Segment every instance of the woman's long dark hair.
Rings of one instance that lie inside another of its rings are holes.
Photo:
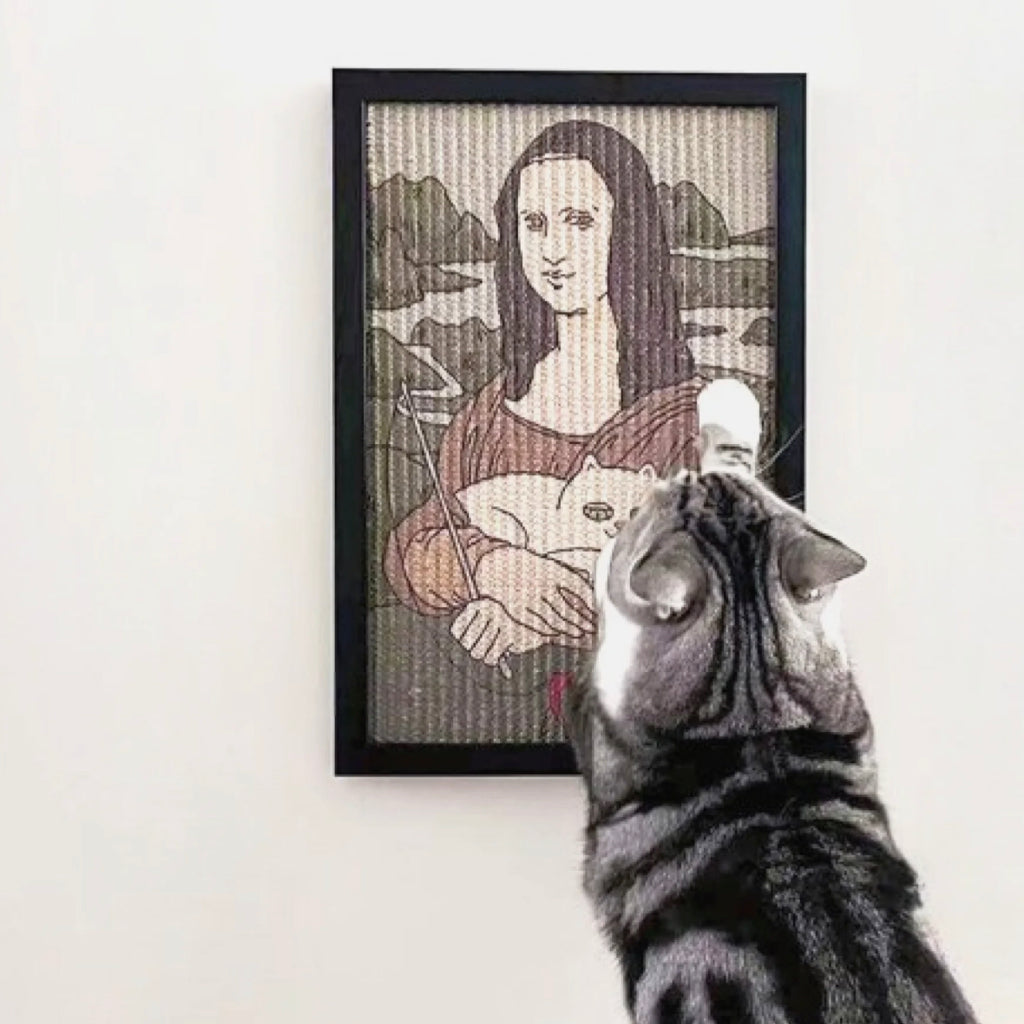
[[[652,391],[693,377],[695,370],[692,356],[684,340],[670,264],[670,254],[652,177],[643,156],[634,144],[613,129],[592,121],[565,121],[547,128],[528,146],[510,170],[494,207],[500,241],[495,269],[507,395],[516,401],[529,390],[536,364],[557,347],[556,313],[531,287],[522,268],[517,211],[521,172],[528,165],[544,158],[576,158],[589,161],[605,183],[614,201],[608,274],[608,296],[618,331],[618,372],[623,408]]]

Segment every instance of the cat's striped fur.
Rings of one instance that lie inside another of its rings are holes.
[[[624,971],[627,1007],[638,1024],[971,1024],[972,1012],[917,921],[919,898],[915,875],[894,845],[870,760],[870,724],[827,608],[835,582],[864,564],[839,544],[813,531],[803,518],[744,473],[690,474],[660,489],[602,558],[600,646],[622,639],[629,653],[603,662],[618,678],[603,681],[600,651],[593,681],[570,692],[569,729],[589,795],[584,884]],[[809,601],[793,597],[801,570],[812,584]]]

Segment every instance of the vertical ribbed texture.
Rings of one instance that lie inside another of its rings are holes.
[[[511,482],[501,498],[537,536],[564,533],[577,515],[579,536],[629,512],[626,474],[601,473],[606,469],[638,471],[646,454],[602,423],[636,399],[636,412],[622,429],[643,438],[665,429],[647,393],[682,381],[681,345],[688,347],[700,378],[740,375],[758,394],[765,416],[763,451],[770,457],[774,442],[774,290],[775,118],[769,109],[378,104],[369,109],[367,129],[370,208],[368,219],[367,455],[370,604],[370,735],[375,742],[551,742],[562,737],[548,706],[551,676],[577,667],[580,653],[554,644],[508,660],[511,679],[468,655],[449,633],[455,613],[425,614],[399,601],[381,568],[388,536],[409,514],[437,496],[407,410],[399,405],[402,380],[411,389],[430,455],[434,460],[453,417],[503,368],[501,300],[495,272],[503,239],[494,208],[511,167],[543,131],[562,122],[582,120],[609,127],[635,145],[650,172],[651,201],[632,204],[630,231],[614,220],[608,292],[621,338],[624,325],[678,324],[677,342],[648,345],[639,361],[623,362],[581,335],[581,358],[566,366],[553,387],[548,372],[557,359],[541,360],[557,343],[550,306],[583,281],[594,257],[597,231],[568,232],[566,261],[554,240],[544,253],[578,275],[541,299],[524,284],[521,331],[538,350],[526,366],[529,384],[510,412],[561,438],[543,466],[523,451],[489,461],[542,475],[554,459],[560,478],[574,478],[572,509],[556,500],[524,508]],[[604,166],[610,193],[621,198],[635,167],[628,149],[597,135],[592,160]],[[593,167],[576,159],[567,178],[568,207],[593,191]],[[456,585],[448,578],[431,587],[430,568],[417,563],[414,588],[424,588],[424,599]],[[594,477],[576,477],[590,448],[600,466]],[[511,579],[511,593],[533,593],[536,579]],[[657,253],[665,251],[670,285],[660,289]],[[511,248],[515,260],[526,243],[521,222]],[[461,528],[467,525],[460,504],[448,495]],[[649,277],[631,287],[632,267]]]

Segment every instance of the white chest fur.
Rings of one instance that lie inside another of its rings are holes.
[[[600,616],[600,629],[594,667],[594,686],[603,707],[612,718],[618,717],[624,703],[629,676],[634,662],[641,629],[607,600],[607,581],[614,541],[603,549],[598,559],[595,572],[595,590]]]

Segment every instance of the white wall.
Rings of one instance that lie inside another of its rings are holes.
[[[878,726],[882,776],[899,839],[922,873],[932,918],[986,1024],[1024,1020],[1024,851],[1019,586],[1024,565],[1024,455],[1017,421],[1024,401],[1024,308],[1019,300],[1024,236],[1024,78],[1019,49],[1023,19],[1013,3],[741,2],[653,7],[516,1],[504,14],[475,5],[233,0],[0,0],[0,1019],[11,1024],[302,1024],[325,1021],[571,1024],[621,1021],[617,980],[576,886],[581,801],[573,780],[342,781],[331,778],[331,360],[329,86],[332,65],[808,71],[809,75],[809,505],[871,557],[871,571],[850,590],[848,624]]]

